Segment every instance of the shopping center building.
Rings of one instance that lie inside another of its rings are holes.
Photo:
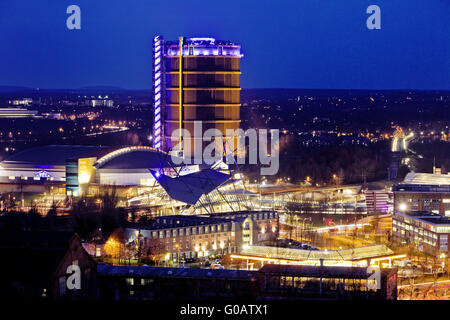
[[[175,171],[180,175],[199,171],[202,165],[179,166],[174,163],[174,157],[148,146],[108,147],[98,146],[60,145],[48,145],[24,150],[0,162],[0,184],[7,193],[12,188],[16,191],[32,186],[53,186],[68,195],[77,196],[81,194],[83,188],[95,190],[96,187],[114,186],[120,188],[155,184],[155,178],[151,171],[169,175]]]

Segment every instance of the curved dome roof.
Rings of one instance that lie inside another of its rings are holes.
[[[97,160],[95,167],[98,169],[144,169],[177,166],[177,165],[173,163],[171,155],[149,147],[128,147],[120,149],[114,151]]]

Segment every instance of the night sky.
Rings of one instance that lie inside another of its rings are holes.
[[[151,43],[154,35],[163,34],[166,39],[175,39],[179,36],[209,36],[241,43],[244,55],[242,62],[242,88],[330,88],[377,89],[450,89],[450,0],[269,0],[225,0],[219,1],[179,0],[130,0],[124,1],[102,0],[0,0],[0,85],[52,88],[75,88],[100,85],[116,86],[131,89],[146,89],[151,87]],[[81,7],[81,30],[70,31],[66,27],[66,9],[71,3]],[[381,7],[381,30],[367,30],[366,25],[366,9],[371,3]]]

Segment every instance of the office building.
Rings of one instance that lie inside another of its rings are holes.
[[[446,217],[438,214],[426,211],[412,211],[404,212],[396,211],[393,217],[393,238],[399,242],[406,244],[413,244],[420,250],[432,254],[438,254],[442,252],[448,253],[448,241],[450,233],[450,217]]]
[[[188,38],[180,37],[177,42],[167,41],[161,36],[156,36],[154,40],[153,47],[154,52],[153,63],[153,87],[154,121],[153,142],[156,149],[173,152],[192,157],[202,151],[205,144],[202,140],[203,134],[207,129],[218,129],[224,136],[225,142],[229,137],[225,136],[227,129],[237,130],[240,126],[240,60],[242,56],[240,45],[227,41],[222,41],[211,38]],[[194,124],[197,120],[202,122],[201,130],[194,131]],[[190,138],[176,133],[177,128],[180,132],[184,129],[189,132]],[[231,145],[224,142],[225,147]],[[194,143],[199,147],[194,149]]]

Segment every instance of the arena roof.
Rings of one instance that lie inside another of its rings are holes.
[[[120,169],[124,170],[129,169],[141,169],[158,168],[176,166],[173,162],[171,156],[167,154],[149,147],[129,147],[125,148],[119,149],[106,155],[97,161],[96,165],[97,169]]]
[[[161,168],[163,163],[166,167],[175,166],[170,155],[147,146],[110,147],[106,146],[65,145],[48,145],[27,149],[19,152],[4,160],[1,164],[8,165],[16,164],[44,166],[65,166],[67,159],[71,159],[88,158],[93,157],[97,158],[96,167],[102,169],[138,169]]]
[[[450,185],[450,174],[437,174],[425,173],[421,173],[409,172],[405,177],[403,183],[406,184],[412,184],[433,185]]]
[[[94,157],[102,157],[117,148],[98,146],[65,145],[46,145],[48,146],[37,147],[24,150],[13,155],[2,162],[4,164],[22,164],[45,165],[59,165],[64,166],[67,159],[72,159]]]

